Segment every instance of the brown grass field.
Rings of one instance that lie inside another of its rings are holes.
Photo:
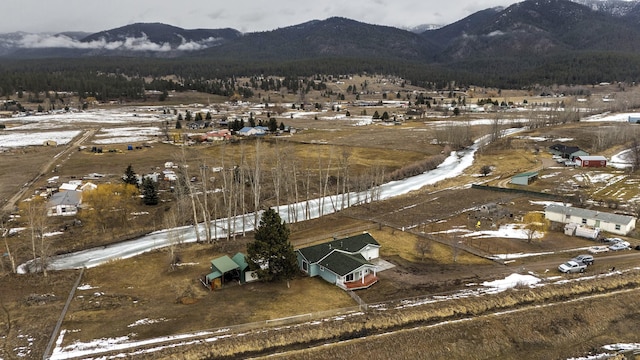
[[[420,306],[410,310],[370,311],[349,320],[299,328],[287,328],[278,334],[252,330],[240,340],[234,337],[212,344],[166,350],[137,358],[240,358],[283,352],[278,358],[358,359],[367,358],[480,359],[560,359],[596,351],[600,345],[615,342],[637,342],[638,275],[633,273],[622,276],[536,289],[520,288],[496,295]],[[463,175],[393,199],[350,208],[320,219],[290,225],[295,248],[368,230],[382,245],[381,256],[397,266],[379,274],[380,282],[356,294],[369,304],[461,291],[470,284],[501,278],[514,272],[542,274],[574,254],[553,254],[501,264],[450,246],[456,241],[480,253],[552,252],[589,246],[594,242],[563,235],[560,231],[548,231],[543,240],[532,241],[497,238],[469,239],[440,234],[423,260],[414,248],[417,240],[424,236],[457,227],[473,228],[477,220],[470,209],[493,201],[507,208],[512,217],[481,219],[484,231],[542,209],[530,197],[466,188],[471,182],[501,185],[515,173],[540,168],[541,179],[528,189],[562,193],[562,185],[575,178],[576,169],[549,166],[550,154],[533,152],[535,145],[544,150],[553,141],[537,142],[524,137],[499,142],[478,152],[474,164]],[[86,270],[80,283],[93,288],[77,291],[61,327],[67,330],[62,346],[78,341],[127,336],[134,340],[256,323],[268,330],[264,321],[357,306],[354,300],[341,290],[319,279],[299,277],[287,283],[228,284],[223,289],[211,292],[198,279],[209,271],[211,258],[244,250],[252,235],[232,241],[182,245],[178,248],[183,265],[170,271],[168,250],[160,250]],[[314,120],[282,119],[303,130],[289,138],[262,140],[259,153],[267,159],[288,155],[314,171],[320,166],[335,170],[342,152],[347,149],[356,175],[378,166],[389,172],[429,156],[439,155],[444,147],[432,144],[433,133],[427,120],[412,120],[396,126],[359,126]],[[8,273],[5,260],[0,278],[0,358],[13,359],[22,346],[28,359],[41,357],[68,295],[79,271],[52,272],[46,279],[39,274],[17,275]],[[242,155],[254,159],[257,144],[251,140],[229,145],[179,147],[158,142],[143,150],[126,151],[126,144],[109,145],[120,152],[99,154],[74,150],[55,172],[64,181],[95,172],[106,174],[102,182],[117,182],[129,163],[139,172],[154,171],[166,162],[185,157],[194,168],[204,161],[211,166],[240,163]],[[139,204],[138,210],[150,213],[131,220],[131,225],[117,234],[98,234],[84,227],[69,227],[65,234],[51,239],[58,253],[102,245],[163,227],[162,216],[173,203],[167,202],[150,209]],[[32,147],[0,154],[4,172],[0,173],[0,200],[9,197],[35,176],[34,172],[59,152],[61,148]],[[576,145],[589,149],[599,129],[595,125],[578,123],[520,133],[525,136],[573,137]],[[604,200],[638,198],[637,174],[630,173],[625,180],[602,188],[594,186],[582,189]],[[610,267],[627,268],[637,267],[636,251],[620,256],[613,254],[601,255],[589,274],[607,273]],[[22,263],[30,258],[29,240],[25,231],[7,239]],[[172,104],[219,101],[204,95],[181,98],[182,93],[171,99]],[[479,175],[483,165],[490,165],[493,171],[484,178]],[[43,176],[32,188],[42,188],[51,173]],[[63,227],[66,221],[56,221],[50,228]],[[636,234],[629,238],[633,245],[640,244]],[[170,193],[161,193],[161,199],[170,200]],[[145,318],[154,324],[135,324]],[[604,152],[609,157],[619,146]],[[524,95],[504,93],[504,98]],[[493,95],[489,90],[476,98]]]

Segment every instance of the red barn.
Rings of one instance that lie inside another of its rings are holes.
[[[607,159],[603,156],[578,156],[575,160],[576,164],[580,167],[606,167],[607,163]]]

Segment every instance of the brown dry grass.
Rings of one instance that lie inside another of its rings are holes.
[[[385,227],[380,230],[376,229],[368,230],[371,234],[381,245],[380,253],[382,257],[398,256],[406,260],[413,262],[421,262],[421,257],[415,248],[418,236],[409,232],[405,232],[391,228]],[[435,261],[436,263],[447,264],[451,263],[453,258],[453,252],[451,247],[434,241],[432,241],[430,251],[425,254],[425,259]],[[461,265],[476,264],[486,264],[488,260],[462,251],[457,255],[457,263]]]
[[[373,356],[393,358],[424,355],[426,351],[435,358],[469,358],[485,359],[496,357],[514,359],[518,358],[537,359],[541,352],[557,359],[559,354],[581,354],[603,344],[621,339],[633,340],[638,321],[628,321],[623,309],[638,307],[637,290],[630,290],[640,285],[640,275],[636,272],[597,280],[588,280],[577,283],[549,285],[541,288],[511,290],[496,295],[462,298],[455,301],[436,302],[400,309],[371,310],[366,313],[366,320],[361,316],[348,317],[340,321],[310,324],[291,328],[281,328],[276,331],[261,331],[244,334],[240,343],[233,337],[217,340],[214,346],[194,346],[186,352],[190,358],[205,357],[244,356],[248,354],[269,355],[272,351],[311,345],[312,349],[300,352],[285,352],[285,358],[369,358]],[[341,342],[327,346],[316,346],[342,339],[357,338],[367,336],[365,341]],[[161,357],[169,359],[175,350],[169,350]],[[619,290],[615,295],[616,304],[612,304],[610,293]],[[369,336],[380,333],[391,333],[387,336]],[[629,327],[619,327],[621,321],[627,325],[636,324]],[[397,346],[411,341],[413,346]],[[408,339],[401,334],[414,334]],[[416,334],[421,339],[417,347]],[[506,315],[507,310],[518,310]],[[575,302],[567,302],[572,299],[580,299]],[[500,321],[503,325],[494,327]]]
[[[61,151],[61,148],[51,147],[29,147],[22,149],[14,149],[4,152],[0,152],[0,164],[2,164],[2,171],[0,171],[0,206],[4,206],[5,202],[12,196],[26,183],[38,175],[42,166],[58,153]],[[50,174],[44,174],[45,180]]]
[[[267,284],[258,282],[239,286],[234,283],[229,283],[221,289],[211,292],[201,285],[198,278],[210,271],[210,260],[222,255],[215,245],[194,245],[181,246],[179,252],[184,264],[173,271],[169,271],[169,255],[167,251],[157,251],[139,256],[130,260],[116,260],[104,265],[86,270],[83,283],[95,288],[79,291],[70,308],[62,328],[82,330],[68,334],[65,338],[65,344],[78,340],[86,341],[97,338],[127,336],[132,330],[137,334],[134,339],[138,339],[268,320],[356,305],[354,301],[342,290],[319,279],[303,278],[294,279],[288,288],[286,282]],[[141,319],[162,320],[155,324],[130,327],[132,323]]]

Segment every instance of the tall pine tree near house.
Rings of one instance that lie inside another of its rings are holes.
[[[258,228],[255,231],[255,242],[247,244],[247,261],[252,270],[256,270],[260,279],[266,281],[287,280],[287,287],[290,281],[298,271],[297,260],[293,247],[289,241],[289,236],[290,232],[285,223],[274,209],[269,208],[262,214]]]
[[[142,181],[141,187],[141,191],[143,198],[143,203],[146,205],[157,205],[159,202],[159,198],[156,186],[154,182],[151,178],[145,177]]]
[[[138,185],[138,181],[134,170],[131,164],[129,164],[125,171],[125,173],[123,177],[123,181],[127,184],[129,184],[133,185],[137,187]]]

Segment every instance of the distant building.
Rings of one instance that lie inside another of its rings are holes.
[[[587,156],[590,154],[580,149],[576,146],[569,146],[562,144],[554,144],[549,147],[549,152],[553,154],[553,155],[557,155],[565,159],[570,159],[568,160],[574,161],[575,158],[579,156]]]
[[[607,161],[606,157],[602,156],[578,156],[575,160],[576,164],[581,167],[606,167],[607,165]]]
[[[369,261],[378,258],[380,245],[368,232],[358,235],[341,239],[337,239],[327,243],[311,246],[297,250],[298,265],[302,271],[312,277],[319,276],[325,280],[345,290],[368,288],[379,280],[376,275],[376,266]]]
[[[79,205],[81,204],[81,192],[77,191],[64,191],[55,193],[51,196],[47,204],[48,209],[46,214],[49,216],[74,216],[77,214]]]
[[[518,174],[517,174],[513,176],[510,182],[511,184],[520,185],[528,185],[532,182],[536,180],[538,178],[539,174],[538,172],[526,172]]]
[[[597,211],[586,209],[552,204],[545,207],[545,218],[551,221],[567,224],[572,223],[599,229],[613,234],[626,235],[635,229],[637,218],[630,216]]]

